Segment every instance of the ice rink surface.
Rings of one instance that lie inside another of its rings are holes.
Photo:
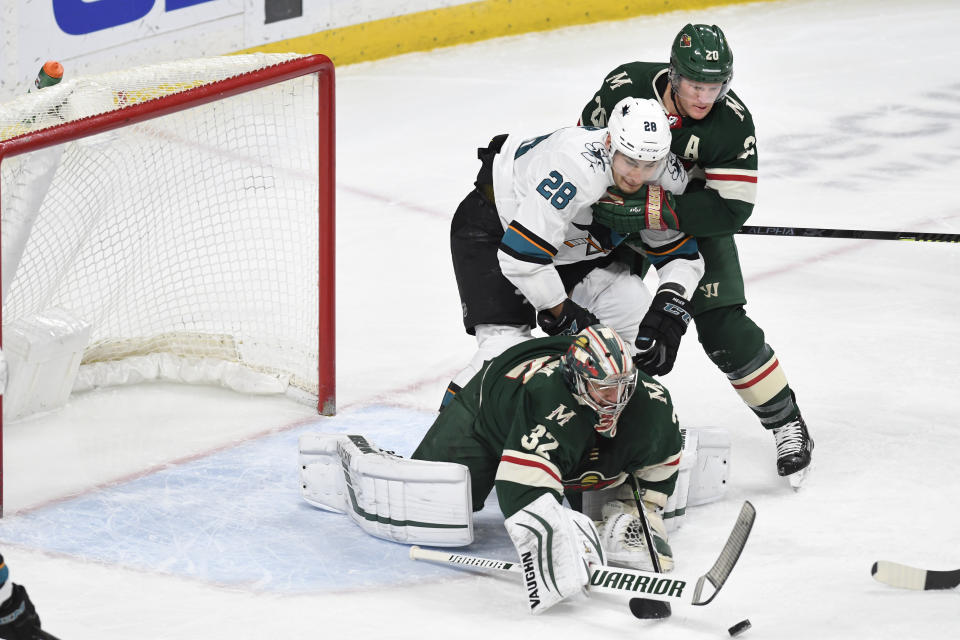
[[[925,639],[952,637],[960,619],[960,592],[900,592],[870,579],[871,562],[883,558],[941,570],[960,567],[957,398],[960,369],[960,247],[950,244],[740,236],[738,243],[747,283],[748,310],[778,354],[816,441],[813,470],[799,494],[775,474],[773,442],[699,348],[691,328],[673,372],[665,378],[683,425],[725,427],[733,439],[731,486],[724,501],[693,509],[672,540],[680,571],[698,574],[709,569],[744,499],[754,502],[759,514],[744,556],[716,601],[708,607],[680,610],[666,621],[637,621],[621,602],[604,598],[561,606],[535,618],[527,614],[523,588],[514,578],[411,562],[404,546],[368,538],[344,517],[314,510],[298,497],[296,438],[309,431],[356,433],[408,455],[432,421],[446,381],[474,352],[474,340],[463,333],[448,247],[449,220],[478,170],[475,149],[500,132],[544,133],[573,123],[608,71],[628,60],[666,60],[673,35],[687,22],[717,23],[725,30],[735,56],[734,88],[755,117],[760,157],[759,203],[749,224],[960,233],[960,84],[956,2],[849,1],[842,3],[792,1],[685,12],[520,36],[342,68],[337,77],[338,157],[338,417],[322,419],[287,399],[243,396],[226,390],[159,384],[76,395],[63,411],[10,424],[5,433],[6,516],[0,523],[0,546],[16,582],[26,584],[47,629],[65,640],[245,638],[515,638],[653,637],[667,639],[723,638],[729,625],[748,617],[754,625],[745,638],[834,638]],[[473,554],[509,558],[513,552],[494,504],[479,515]]]

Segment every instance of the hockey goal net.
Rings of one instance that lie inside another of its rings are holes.
[[[2,406],[7,420],[52,408],[72,391],[149,379],[218,384],[247,392],[282,392],[316,404],[322,414],[334,412],[334,72],[330,60],[321,55],[253,54],[183,61],[69,80],[0,105],[0,231],[2,235],[2,345],[10,371]]]

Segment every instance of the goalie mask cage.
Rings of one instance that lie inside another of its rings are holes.
[[[2,344],[9,367],[9,380],[2,401],[6,421],[60,405],[72,391],[147,380],[216,384],[255,394],[281,392],[317,405],[320,414],[334,413],[334,67],[326,55],[252,54],[182,61],[70,80],[0,105],[0,231],[2,235]],[[2,511],[2,470],[0,466],[0,515]]]

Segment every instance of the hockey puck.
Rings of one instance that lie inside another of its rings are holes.
[[[745,619],[732,626],[728,629],[729,635],[735,637],[750,629],[752,625],[749,620],[749,619]]]

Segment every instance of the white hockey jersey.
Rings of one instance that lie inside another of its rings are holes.
[[[614,183],[610,158],[604,143],[608,129],[588,127],[567,127],[533,139],[510,134],[493,161],[493,187],[495,202],[505,232],[497,254],[501,271],[538,311],[563,303],[567,295],[555,266],[604,257],[623,241],[623,237],[593,220],[592,207]],[[703,272],[703,261],[694,248],[689,260],[668,262],[658,271],[662,282],[676,278],[691,296]],[[658,183],[673,193],[683,193],[689,178],[672,152]],[[663,233],[643,232],[643,242],[658,247],[673,242],[674,238],[665,237]],[[671,232],[667,235],[684,236],[679,232]]]

